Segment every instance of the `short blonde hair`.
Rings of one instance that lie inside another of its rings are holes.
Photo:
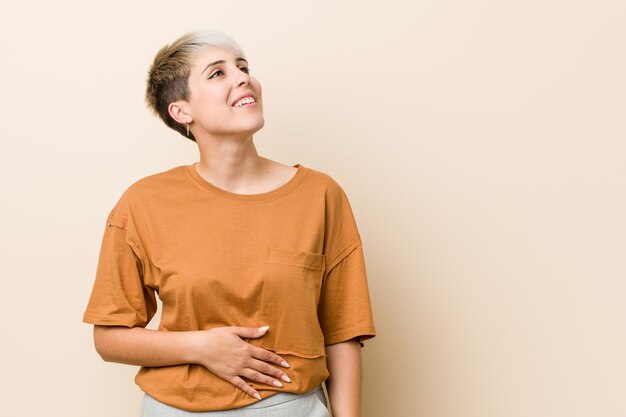
[[[158,51],[148,72],[146,93],[145,98],[150,109],[163,120],[166,125],[190,140],[195,141],[192,133],[186,134],[187,129],[186,125],[177,122],[169,115],[168,108],[170,103],[181,100],[187,100],[189,96],[188,81],[192,60],[198,52],[209,46],[227,48],[245,58],[242,48],[228,35],[216,30],[205,30],[186,33],[171,44],[163,47]]]

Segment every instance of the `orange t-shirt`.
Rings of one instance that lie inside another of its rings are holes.
[[[107,218],[93,288],[83,319],[88,324],[145,327],[157,311],[156,294],[162,302],[161,320],[157,329],[164,331],[192,331],[224,326],[271,327],[263,337],[246,341],[284,356],[291,365],[285,370],[293,381],[280,388],[246,380],[265,398],[281,391],[305,393],[329,377],[324,346],[356,338],[361,342],[375,336],[362,244],[348,199],[343,189],[328,174],[296,164],[296,174],[279,188],[261,194],[236,194],[217,187],[202,178],[191,163],[137,180],[125,191]],[[237,408],[256,402],[252,397],[196,363],[161,367],[141,367],[134,380],[141,389],[161,402],[189,411],[207,411]]]

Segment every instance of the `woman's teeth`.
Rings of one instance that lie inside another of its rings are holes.
[[[234,107],[240,107],[246,104],[248,104],[256,102],[254,98],[252,97],[244,97],[246,98],[242,98],[242,99],[235,103]]]

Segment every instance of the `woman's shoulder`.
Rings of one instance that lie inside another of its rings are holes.
[[[126,192],[134,194],[140,194],[153,191],[156,189],[161,189],[168,186],[176,187],[176,183],[180,184],[180,180],[186,176],[189,165],[179,165],[163,170],[148,174],[135,180],[127,187]]]
[[[307,174],[311,181],[314,181],[315,183],[329,191],[332,194],[343,194],[344,190],[337,179],[330,173],[328,171],[317,168],[306,166]]]
[[[277,176],[281,177],[278,182],[282,181],[284,182],[295,175],[298,169],[298,166],[305,171],[306,181],[326,188],[339,189],[341,188],[338,182],[327,172],[320,169],[311,167],[301,163],[290,165],[277,161],[271,160],[267,158],[263,158],[267,166],[276,173]]]
[[[170,188],[175,189],[180,188],[181,182],[187,174],[186,173],[187,165],[180,165],[171,168],[146,175],[133,181],[122,190],[118,199],[117,206],[128,207],[139,202],[144,202],[157,195],[162,195],[164,190]]]

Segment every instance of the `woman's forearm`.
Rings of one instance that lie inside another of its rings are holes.
[[[94,328],[94,341],[96,349],[104,361],[151,367],[168,366],[189,363],[194,363],[193,351],[190,347],[195,331],[173,332],[152,330],[139,327],[130,328],[119,326],[96,326]]]
[[[331,409],[334,417],[361,417],[362,364],[361,357],[361,347],[358,341],[354,340],[348,341],[326,346],[327,360],[327,364],[329,372],[329,376],[326,383]]]
[[[120,326],[94,326],[94,338],[96,349],[105,361],[150,367],[170,366],[184,364],[197,364],[203,366],[212,373],[257,399],[261,399],[259,393],[246,382],[243,377],[272,386],[283,386],[281,381],[291,382],[289,375],[282,369],[290,367],[285,359],[273,352],[251,344],[242,339],[263,337],[269,326],[257,328],[230,326],[217,327],[208,330],[186,331],[165,331],[151,330],[140,327],[129,328]]]

